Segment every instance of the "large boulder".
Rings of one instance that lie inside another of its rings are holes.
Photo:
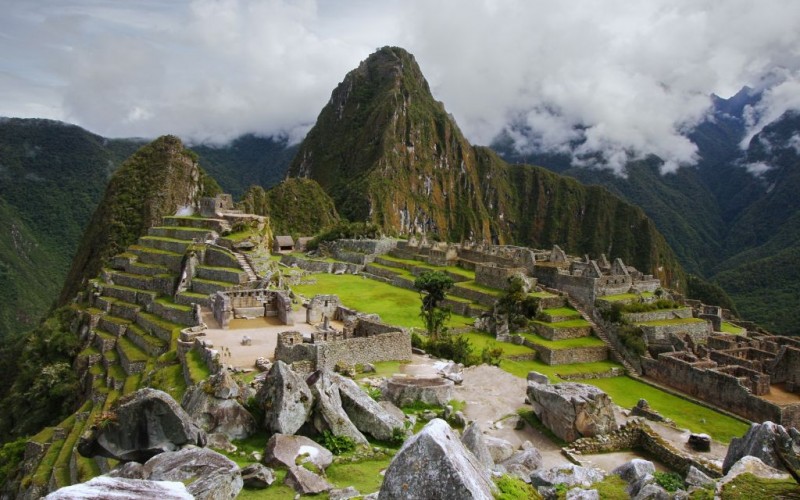
[[[489,436],[484,436],[484,441],[494,462],[496,463],[500,463],[512,457],[515,451],[514,445],[508,441],[499,437]]]
[[[549,428],[555,434],[566,441],[571,442],[581,437],[588,437],[610,433],[618,428],[611,398],[601,390],[591,385],[567,382],[552,385],[529,383],[527,391],[528,397],[536,414],[545,426]]]
[[[770,479],[788,479],[790,476],[782,470],[777,469],[766,464],[759,458],[751,456],[744,456],[731,467],[725,475],[718,482],[718,486],[725,485],[741,474],[748,473],[761,478]]]
[[[523,445],[522,449],[517,451],[509,458],[499,464],[504,467],[508,474],[516,476],[524,480],[528,480],[531,474],[541,466],[543,460],[540,452],[530,442],[526,441]]]
[[[192,419],[167,393],[149,388],[145,388],[121,399],[117,407],[107,414],[107,419],[96,425],[85,435],[81,437],[78,446],[79,453],[87,457],[101,456],[118,460],[143,462],[160,453],[177,450],[188,444],[202,446],[206,444],[206,433],[196,425]]]
[[[387,470],[378,496],[379,500],[404,499],[448,500],[456,498],[461,499],[492,499],[496,488],[490,477],[490,473],[464,446],[450,427],[444,420],[435,419],[430,422],[417,434],[408,439],[392,460]]]
[[[190,500],[194,498],[187,490],[186,486],[182,482],[166,481],[156,481],[98,476],[86,482],[73,485],[58,489],[46,496],[46,500],[69,500],[84,499],[88,500],[101,499],[130,500],[139,500],[145,498],[156,498],[160,500]]]
[[[293,488],[298,493],[302,495],[315,495],[330,490],[334,487],[321,476],[310,471],[303,467],[294,466],[289,468],[283,482]]]
[[[723,471],[726,475],[733,465],[747,455],[758,458],[770,467],[786,470],[778,456],[778,450],[782,453],[783,457],[788,460],[792,468],[800,469],[800,432],[794,428],[787,429],[780,425],[768,421],[761,424],[754,423],[743,437],[732,439],[723,463]]]
[[[494,461],[479,426],[477,422],[471,422],[464,430],[461,440],[464,445],[485,468],[492,468],[494,465]]]
[[[275,478],[274,471],[270,468],[258,463],[254,463],[247,466],[241,470],[243,485],[249,488],[260,489],[266,488],[274,482]]]
[[[221,373],[189,388],[183,398],[182,406],[201,428],[208,433],[216,433],[223,434],[230,439],[245,439],[254,433],[258,427],[254,418],[235,398],[239,392],[238,387],[225,370]]]
[[[367,439],[352,422],[342,406],[342,399],[340,395],[339,386],[333,382],[333,373],[328,371],[317,371],[309,377],[309,386],[314,397],[315,402],[312,413],[312,422],[316,430],[321,433],[327,431],[336,436],[342,436],[350,438],[357,444],[368,445]]]
[[[583,467],[572,464],[564,464],[548,469],[534,472],[530,477],[531,484],[536,487],[542,486],[546,487],[550,487],[562,484],[567,487],[578,486],[587,487],[596,482],[602,481],[605,477],[604,473],[598,469]]]
[[[330,451],[308,438],[303,436],[275,434],[268,440],[264,454],[264,462],[268,465],[279,467],[292,467],[307,462],[314,465],[319,470],[324,471],[333,462],[333,455]]]
[[[631,485],[639,481],[647,475],[653,475],[656,471],[654,463],[646,460],[637,458],[623,464],[615,468],[611,473],[619,476],[627,483]]]
[[[197,500],[225,500],[235,498],[243,488],[243,481],[240,469],[236,463],[211,449],[191,447],[174,452],[167,452],[159,454],[147,461],[144,465],[144,474],[147,479],[152,480],[180,481],[188,485],[187,489]]]
[[[284,434],[293,434],[298,431],[308,418],[313,404],[313,396],[303,377],[291,370],[289,366],[282,361],[278,360],[272,366],[265,381],[257,395],[258,402],[265,410],[265,424],[268,431]]]
[[[338,388],[342,406],[347,415],[359,431],[366,433],[379,440],[388,441],[392,440],[395,429],[404,429],[403,420],[397,418],[372,398],[352,380],[337,374],[331,374],[332,380]]]

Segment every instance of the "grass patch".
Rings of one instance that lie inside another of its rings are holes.
[[[356,379],[364,378],[383,377],[390,377],[395,374],[402,373],[401,366],[410,362],[406,361],[382,361],[378,362],[372,363],[376,371],[372,373],[359,373],[356,375]]]
[[[468,280],[470,281],[466,281],[455,283],[455,287],[463,288],[484,293],[495,296],[498,296],[504,292],[498,289],[479,284],[473,280]]]
[[[239,500],[283,500],[295,498],[296,494],[292,488],[283,484],[287,471],[279,469],[275,469],[275,481],[272,485],[265,489],[257,489],[243,488],[235,499]],[[320,500],[327,497],[321,496],[313,496],[312,498],[320,498]],[[245,465],[250,464],[248,461]]]
[[[139,388],[141,382],[142,376],[140,372],[139,374],[135,374],[128,376],[125,380],[122,391],[123,391],[123,395],[128,394],[135,391]]]
[[[699,318],[676,318],[674,319],[660,320],[644,322],[636,323],[637,325],[642,326],[665,326],[686,324],[697,323],[701,323],[706,321]]]
[[[606,345],[603,341],[596,337],[591,336],[574,338],[556,341],[545,339],[545,338],[533,333],[521,333],[522,337],[533,343],[538,344],[553,350],[564,349],[588,347],[597,347]]]
[[[544,309],[540,312],[553,316],[572,316],[579,317],[580,313],[576,310],[572,308],[566,307],[559,307],[557,308],[552,308]]]
[[[211,372],[207,365],[203,360],[200,353],[195,349],[191,349],[186,355],[186,362],[192,382],[196,383],[206,379],[211,375]]]
[[[503,352],[503,356],[509,356],[529,354],[535,352],[530,348],[523,345],[518,345],[506,342],[501,342],[491,335],[487,333],[477,332],[471,332],[458,335],[465,338],[471,342],[474,354],[480,354],[481,350],[489,346],[502,348]]]
[[[506,474],[494,480],[499,491],[493,496],[497,500],[516,500],[541,499],[542,497],[534,487],[526,483],[520,478]]]
[[[533,411],[526,408],[521,408],[517,410],[517,414],[534,429],[542,433],[557,445],[561,447],[566,446],[566,441],[557,436],[548,428],[542,423]]]
[[[122,336],[117,339],[117,345],[123,352],[126,358],[130,361],[147,361],[149,358],[148,354],[132,342],[126,337]]]
[[[328,481],[340,488],[351,486],[355,487],[360,493],[365,494],[378,491],[383,481],[383,476],[379,473],[388,467],[392,457],[386,457],[385,459],[379,460],[369,460],[353,463],[332,464],[326,471]]]
[[[647,384],[628,377],[613,377],[615,378],[585,380],[584,382],[598,387],[608,393],[615,403],[623,407],[630,408],[634,406],[640,398],[646,399],[651,407],[659,411],[662,415],[671,419],[680,427],[689,429],[696,433],[707,433],[720,442],[727,444],[734,437],[741,437],[749,428],[748,424],[705,407],[660,390]]]
[[[175,303],[172,299],[164,297],[156,299],[156,302],[163,306],[174,309],[186,312],[189,312],[193,309],[189,306]]]
[[[746,335],[746,329],[738,326],[724,320],[721,324],[721,332],[737,335]]]
[[[553,322],[533,321],[532,323],[540,324],[552,328],[565,328],[588,327],[592,325],[587,321],[582,318],[572,320],[557,322]]]
[[[604,499],[620,499],[631,498],[627,491],[628,484],[619,476],[617,475],[610,474],[602,481],[594,483],[586,489],[593,489],[598,491],[599,498]],[[566,498],[566,491],[558,491],[558,499],[561,500]]]
[[[154,388],[166,392],[172,396],[177,402],[181,401],[186,390],[186,383],[183,376],[182,366],[179,364],[175,364],[159,368],[153,372],[150,381],[148,385]]]
[[[419,316],[421,302],[418,292],[401,288],[355,275],[312,274],[310,277],[316,280],[316,284],[299,285],[292,287],[295,292],[310,298],[317,294],[337,294],[344,305],[360,311],[378,314],[385,323],[404,327],[412,327],[423,328],[423,323]],[[448,326],[453,327],[460,327],[473,324],[473,319],[452,313]]]
[[[750,473],[743,473],[735,478],[724,486],[721,493],[721,498],[726,499],[750,499],[781,498],[787,499],[791,498],[800,499],[800,486],[791,479],[783,479],[781,480],[760,478]]]
[[[524,379],[530,371],[536,371],[546,375],[553,382],[559,382],[563,381],[557,374],[563,374],[568,375],[582,373],[589,373],[606,372],[614,368],[620,368],[623,366],[611,361],[602,361],[590,363],[581,363],[552,366],[547,365],[538,360],[525,360],[519,361],[515,360],[503,359],[501,361],[500,368],[514,375]]]

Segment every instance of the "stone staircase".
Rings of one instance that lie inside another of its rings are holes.
[[[247,282],[253,282],[258,280],[258,277],[256,273],[245,256],[242,253],[234,251],[234,255],[237,261],[242,269],[245,273],[247,277]]]
[[[571,307],[578,311],[583,319],[589,322],[596,336],[602,340],[607,346],[612,355],[613,359],[623,365],[629,375],[635,376],[639,374],[638,370],[630,363],[629,363],[624,355],[618,350],[606,331],[599,324],[595,322],[593,316],[577,301],[568,296],[567,300]]]

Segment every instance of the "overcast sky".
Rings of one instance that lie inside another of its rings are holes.
[[[618,167],[626,156],[655,153],[666,160],[665,171],[696,159],[695,146],[681,135],[705,116],[711,92],[728,97],[745,85],[770,88],[752,123],[754,131],[789,108],[800,109],[800,0],[646,0],[495,1],[459,0],[348,1],[232,0],[163,1],[159,0],[0,0],[0,116],[43,117],[74,123],[102,135],[152,137],[170,132],[192,141],[223,142],[245,132],[301,138],[344,75],[378,47],[397,44],[414,53],[437,99],[443,101],[473,144],[488,144],[511,120],[528,125],[532,137],[519,137],[519,146],[561,151],[580,125],[585,139],[582,152],[603,151],[610,167]]]

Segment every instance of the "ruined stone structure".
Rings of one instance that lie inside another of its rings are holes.
[[[227,329],[231,319],[238,318],[267,317],[277,316],[282,323],[290,326],[294,324],[291,313],[291,300],[285,292],[265,289],[260,283],[254,288],[244,286],[217,292],[212,296],[212,309],[214,317],[221,328]]]
[[[787,337],[752,334],[748,337],[723,334],[709,336],[705,345],[689,344],[686,350],[660,353],[656,359],[642,358],[642,366],[645,376],[757,422],[770,420],[785,426],[800,427],[800,340]]]
[[[334,369],[338,363],[350,365],[363,364],[384,361],[411,360],[411,345],[410,334],[401,328],[381,323],[375,315],[365,315],[341,306],[338,296],[320,295],[313,298],[309,303],[307,317],[312,324],[317,323],[317,330],[308,338],[295,331],[279,332],[274,359],[296,366],[305,366],[307,370]],[[339,331],[330,324],[331,320],[343,322],[343,328]]]
[[[214,197],[205,197],[200,199],[200,212],[202,217],[219,217],[227,212],[231,212],[235,211],[233,200],[231,194],[220,194]]]

